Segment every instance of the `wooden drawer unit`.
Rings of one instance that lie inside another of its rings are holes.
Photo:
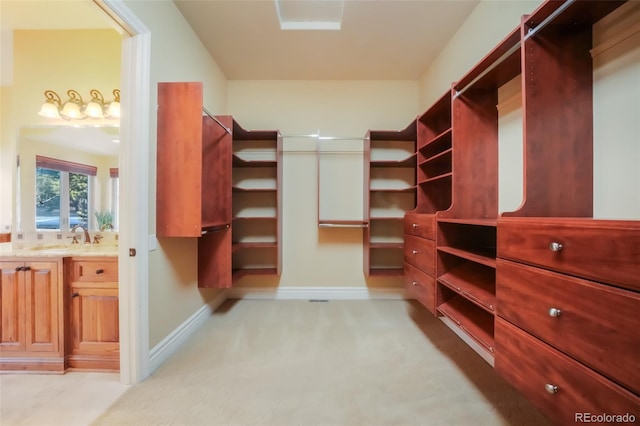
[[[73,262],[72,277],[70,278],[74,281],[89,282],[118,282],[118,264],[117,259],[113,260],[91,260],[78,260]]]
[[[434,276],[435,274],[435,241],[408,235],[405,235],[404,250],[404,256],[405,262],[417,267],[429,275]]]
[[[586,413],[595,416],[604,414],[611,415],[633,415],[636,419],[640,418],[640,398],[614,383],[500,318],[496,318],[495,327],[495,342],[496,348],[495,369],[544,413],[557,424],[575,424],[581,415],[583,419]]]
[[[497,259],[497,285],[498,315],[633,391],[640,394],[640,364],[637,359],[640,354],[640,294],[625,290],[509,261]]]
[[[501,219],[497,237],[498,257],[504,258],[547,268],[552,270],[586,278],[634,290],[640,292],[640,221],[619,221],[584,219]]]
[[[435,230],[436,224],[435,215],[431,214],[405,214],[404,225],[404,230],[405,234],[412,235],[433,240],[435,239]]]
[[[419,269],[407,263],[404,264],[405,278],[405,289],[412,295],[431,312],[435,315],[436,314],[435,305],[435,278],[428,275]]]

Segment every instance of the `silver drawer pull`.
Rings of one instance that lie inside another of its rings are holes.
[[[412,254],[415,254],[413,255],[420,253],[416,250],[412,250]]]
[[[416,281],[413,281],[412,284],[414,286],[418,285],[420,284]]]
[[[549,244],[549,249],[554,252],[558,252],[562,250],[563,246],[563,245],[557,242],[553,242]]]
[[[558,388],[556,385],[550,384],[545,384],[545,390],[550,394],[555,394],[558,392]]]
[[[419,225],[415,223],[413,223],[412,226],[413,228],[417,228]]]
[[[560,316],[562,311],[560,309],[554,308],[550,308],[548,311],[548,315],[551,317],[558,317]]]

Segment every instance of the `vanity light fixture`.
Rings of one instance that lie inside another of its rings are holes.
[[[85,104],[79,92],[72,89],[67,91],[68,100],[63,103],[60,97],[55,91],[49,90],[44,92],[46,100],[42,106],[38,114],[41,116],[49,118],[62,118],[66,120],[81,120],[88,117],[94,119],[118,119],[120,116],[120,91],[117,89],[113,90],[114,100],[106,105],[104,99],[100,91],[93,89],[90,92],[91,100]]]

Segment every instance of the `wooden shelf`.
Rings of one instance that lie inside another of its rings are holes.
[[[465,249],[443,246],[438,246],[437,249],[440,252],[446,253],[481,264],[495,269],[496,265],[495,250],[475,248],[471,249]]]
[[[262,216],[260,217],[235,217],[233,218],[233,222],[240,221],[253,221],[257,220],[274,221],[278,219],[277,217],[269,216]]]
[[[406,128],[400,131],[378,131],[370,130],[365,138],[364,164],[364,207],[368,225],[363,234],[363,270],[366,276],[403,276],[403,261],[404,213],[414,210],[417,198],[416,169],[418,155],[416,150],[417,138],[417,123],[414,119]],[[401,185],[408,185],[400,188],[395,187]],[[399,160],[389,160],[395,157]]]
[[[440,223],[450,223],[467,225],[480,226],[493,227],[497,227],[497,219],[489,219],[467,218],[462,219],[458,218],[439,218],[438,216],[437,221]]]
[[[370,188],[370,192],[379,192],[398,193],[413,193],[415,190],[415,186],[410,186],[412,187],[400,188]]]
[[[232,244],[232,252],[236,252],[243,249],[272,249],[277,248],[277,242],[238,242]]]
[[[474,263],[465,263],[460,266],[451,270],[438,278],[438,282],[446,286],[455,292],[461,295],[492,314],[496,311],[496,295],[495,270],[486,268]]]
[[[421,181],[417,184],[422,185],[443,181],[445,179],[451,179],[453,175],[451,172],[450,172],[434,177]]]
[[[237,167],[241,168],[248,167],[277,167],[277,160],[246,160],[242,159],[235,155],[234,154],[232,162],[233,167]]]
[[[415,167],[416,163],[416,154],[410,156],[405,159],[401,160],[376,160],[370,162],[370,168],[411,168]]]
[[[424,142],[422,146],[419,148],[419,152],[425,154],[425,152],[434,152],[443,150],[451,148],[451,142],[452,128],[449,128],[429,140]]]
[[[437,306],[437,311],[451,320],[459,326],[461,330],[481,346],[492,354],[494,351],[494,317],[490,314],[458,295]]]
[[[238,193],[243,193],[264,192],[269,192],[276,193],[278,189],[274,188],[249,188],[237,187],[233,187],[231,192]]]
[[[248,268],[244,269],[234,269],[232,272],[233,281],[236,281],[245,276],[252,275],[278,275],[278,272],[276,268],[259,268],[251,269]]]
[[[452,148],[449,148],[434,155],[427,158],[421,162],[420,162],[419,166],[421,167],[428,164],[438,161],[446,161],[450,164],[451,160],[452,150]]]
[[[371,220],[382,221],[403,221],[405,217],[401,216],[381,216],[375,217],[377,216],[373,216],[369,218],[370,222]]]
[[[404,247],[404,243],[399,242],[395,243],[389,242],[379,242],[371,241],[369,245],[370,249],[403,249]]]

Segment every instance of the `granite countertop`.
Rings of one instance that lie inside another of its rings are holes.
[[[9,243],[0,243],[0,258],[13,257],[59,257],[82,256],[107,256],[118,257],[118,244],[58,244],[36,243],[22,243],[11,242]]]

